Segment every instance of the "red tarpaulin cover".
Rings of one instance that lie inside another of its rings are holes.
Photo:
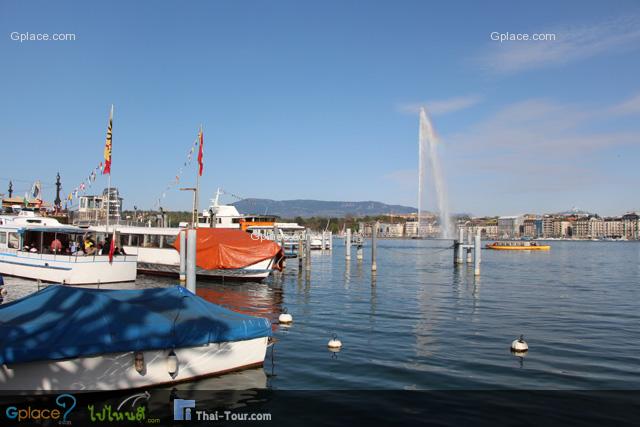
[[[275,241],[263,240],[244,231],[237,229],[209,228],[199,228],[195,231],[197,235],[196,266],[205,269],[236,269],[245,267],[270,258],[276,257],[276,261],[272,268],[281,270],[284,253],[281,247]],[[180,239],[176,238],[173,246],[180,251]]]

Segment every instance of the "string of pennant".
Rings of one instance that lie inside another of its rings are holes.
[[[104,165],[102,161],[87,175],[89,176],[84,180],[69,193],[65,201],[73,204],[73,200],[84,194],[89,188],[91,188],[97,177],[98,173],[103,171]]]
[[[159,209],[161,205],[162,201],[166,197],[167,193],[173,189],[179,184],[182,177],[183,173],[192,162],[195,156],[194,155],[198,146],[199,141],[199,137],[196,137],[194,141],[191,145],[185,160],[182,165],[178,170],[174,178],[169,182],[160,195],[157,199],[155,205],[154,204],[155,209]]]

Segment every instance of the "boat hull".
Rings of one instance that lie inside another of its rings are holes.
[[[529,246],[500,246],[486,245],[486,249],[498,250],[507,251],[548,251],[551,247],[547,245]]]
[[[36,392],[81,391],[87,392],[123,390],[177,383],[263,365],[268,343],[267,336],[248,340],[210,344],[205,346],[180,348],[174,350],[178,360],[178,370],[173,378],[168,372],[167,357],[171,350],[154,350],[144,351],[144,368],[140,374],[134,367],[135,352],[116,353],[62,360],[33,362],[0,367],[0,390],[8,390]]]
[[[138,257],[138,272],[146,274],[151,274],[175,277],[179,277],[180,267],[180,256],[178,251],[174,250],[154,248],[145,248],[129,247],[125,246],[124,250],[128,253],[135,253]],[[195,270],[198,278],[205,279],[246,280],[261,280],[269,276],[272,270],[274,259],[263,260],[243,268],[235,269],[203,269],[199,267]]]
[[[54,283],[73,285],[126,282],[135,281],[137,258],[133,256],[116,256],[110,264],[107,256],[76,256],[45,254],[6,250],[0,253],[0,274]]]

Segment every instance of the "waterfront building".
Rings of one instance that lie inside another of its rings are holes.
[[[522,235],[531,238],[538,238],[543,236],[543,220],[538,218],[532,217],[534,218],[528,217],[523,222],[522,231],[523,229]]]
[[[418,235],[418,221],[415,220],[411,220],[404,223],[404,235],[407,237],[414,237]]]
[[[518,215],[516,216],[502,216],[498,218],[497,222],[498,234],[499,238],[517,238],[521,236],[522,232],[521,227],[524,221],[524,215]]]
[[[554,218],[550,215],[545,215],[542,219],[542,237],[548,238],[550,237],[554,237],[553,234],[553,228]]]
[[[385,237],[394,238],[403,237],[404,229],[403,224],[399,223],[394,224],[392,223],[378,223],[378,237]]]
[[[573,235],[573,226],[572,221],[562,218],[554,218],[553,225],[553,230],[552,237],[557,238],[571,238]]]
[[[605,236],[604,221],[600,218],[596,216],[589,217],[581,217],[576,220],[573,225],[573,237],[586,239],[593,238],[601,238]]]
[[[632,212],[626,214],[622,216],[622,222],[623,230],[622,235],[627,239],[631,240],[640,238],[640,217],[636,212]]]
[[[621,238],[623,235],[624,226],[623,225],[623,221],[619,218],[604,218],[604,236],[611,238]]]

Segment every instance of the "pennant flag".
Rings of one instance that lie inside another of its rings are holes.
[[[105,164],[103,174],[110,174],[111,163],[112,157],[112,130],[113,110],[113,106],[112,104],[109,119],[107,134],[104,152],[104,156]]]
[[[203,143],[204,145],[203,136],[203,131],[201,127],[199,134],[199,151],[198,156],[199,172],[199,176],[202,176],[203,168]]]
[[[35,181],[32,187],[32,197],[37,200],[38,199],[40,199],[41,193],[41,184],[39,180],[37,181]]]
[[[115,251],[115,247],[116,233],[115,228],[113,234],[110,244],[109,252],[108,256],[110,265],[111,264],[113,260],[113,258]]]
[[[23,198],[23,202],[26,208],[28,205],[28,200],[27,196],[28,196],[26,192]]]

